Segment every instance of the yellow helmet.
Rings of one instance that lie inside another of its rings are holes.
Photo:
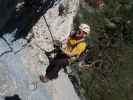
[[[90,32],[90,26],[86,24],[80,24],[79,29],[87,33],[88,35]]]

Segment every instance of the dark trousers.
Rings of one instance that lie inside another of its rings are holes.
[[[56,56],[50,63],[46,70],[46,74],[47,78],[51,80],[52,79],[56,79],[58,76],[58,72],[62,69],[60,68],[64,68],[69,64],[68,60],[69,56],[68,58],[65,54],[57,54]]]

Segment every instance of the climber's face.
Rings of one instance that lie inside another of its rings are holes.
[[[76,35],[77,38],[85,38],[87,35],[87,33],[81,30],[79,30]]]
[[[83,31],[83,37],[85,38],[87,35],[87,33]]]

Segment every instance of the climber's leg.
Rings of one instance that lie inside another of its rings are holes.
[[[58,76],[58,72],[62,69],[60,68],[66,67],[67,64],[68,66],[68,58],[63,58],[65,59],[58,59],[53,61],[52,64],[49,65],[46,71],[46,72],[45,76],[40,76],[40,80],[43,82],[47,82],[49,80],[56,79]]]
[[[68,59],[66,58],[63,59],[55,60],[54,65],[52,68],[53,68],[50,72],[46,72],[46,76],[51,80],[52,79],[54,79],[58,77],[58,72],[62,69],[60,68],[66,67],[67,64],[68,66]],[[50,65],[49,67],[51,67]]]

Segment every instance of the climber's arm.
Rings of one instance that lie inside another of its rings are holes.
[[[86,48],[86,43],[80,43],[71,51],[67,51],[62,49],[63,52],[70,57],[76,56],[80,56],[81,54],[82,53],[83,53]]]
[[[63,50],[63,51],[67,56],[72,57],[77,55],[77,53],[76,52],[72,52]]]

